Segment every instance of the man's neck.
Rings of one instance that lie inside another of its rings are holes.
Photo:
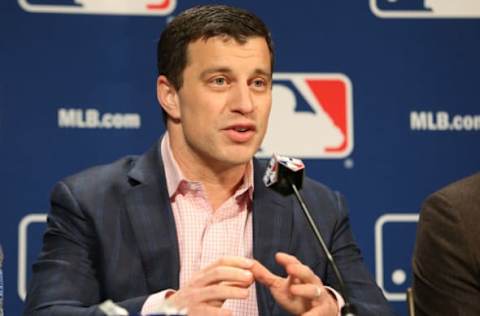
[[[249,162],[233,166],[229,165],[223,165],[220,163],[213,163],[206,161],[197,155],[194,155],[190,152],[185,154],[186,148],[181,148],[175,140],[170,137],[170,146],[172,154],[180,169],[184,175],[188,180],[201,182],[206,191],[207,197],[211,205],[213,210],[217,209],[236,192],[243,182],[244,177],[246,173]]]

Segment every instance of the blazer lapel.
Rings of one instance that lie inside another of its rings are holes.
[[[263,182],[264,166],[258,161],[254,159],[254,186],[253,209],[253,254],[254,258],[261,262],[265,267],[275,274],[284,276],[285,272],[275,261],[274,256],[278,251],[288,252],[290,244],[292,228],[292,220],[293,200],[288,197],[284,197],[277,193],[265,187]],[[271,315],[274,302],[269,290],[264,287],[257,284],[257,298],[260,315]]]
[[[159,151],[159,145],[152,147],[147,153],[139,158],[129,173],[129,181],[132,186],[126,197],[126,203],[127,211],[137,243],[147,279],[148,291],[153,292],[168,288],[179,289],[179,262],[178,243],[175,224],[167,189],[163,165]]]

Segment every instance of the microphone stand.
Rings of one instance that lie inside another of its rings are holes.
[[[326,255],[328,261],[332,267],[335,275],[339,283],[340,293],[344,299],[345,303],[341,310],[341,316],[357,316],[356,312],[356,308],[350,302],[347,295],[345,285],[343,279],[334,259],[327,247],[325,243],[323,238],[318,230],[312,217],[303,199],[294,182],[288,177],[288,181],[292,188],[295,196],[296,197],[311,228],[325,255]]]

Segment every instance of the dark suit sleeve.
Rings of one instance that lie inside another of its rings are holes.
[[[336,261],[344,279],[350,299],[357,309],[358,315],[367,316],[367,315],[376,316],[394,315],[382,292],[375,283],[363,261],[361,253],[354,240],[350,225],[347,208],[344,198],[338,192],[334,193],[337,206],[338,214],[336,224],[334,228],[330,249]],[[338,289],[338,282],[330,267],[327,272],[327,278],[326,282],[332,284],[334,288]]]
[[[61,182],[54,188],[51,199],[51,211],[48,217],[47,229],[44,236],[42,251],[37,261],[33,266],[33,273],[28,292],[24,315],[103,315],[96,306],[103,301],[98,269],[99,252],[96,233],[90,218],[86,215],[66,184]],[[146,299],[146,296],[129,299],[118,303],[131,312],[138,312]]]
[[[472,250],[477,248],[478,244],[473,245],[467,236],[476,229],[468,229],[468,225],[477,227],[478,223],[467,223],[468,219],[462,218],[462,207],[473,207],[465,201],[451,202],[458,200],[457,196],[461,196],[459,191],[449,196],[441,192],[437,192],[428,198],[422,208],[417,229],[417,238],[413,261],[414,282],[413,286],[416,314],[420,316],[427,315],[480,315],[480,305],[478,301],[478,275]]]

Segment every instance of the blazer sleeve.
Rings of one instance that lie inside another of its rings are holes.
[[[54,188],[51,198],[51,209],[47,222],[47,227],[44,237],[42,250],[37,261],[33,266],[33,272],[26,300],[24,315],[103,315],[97,305],[103,301],[98,275],[96,269],[98,262],[97,236],[90,219],[82,210],[81,206],[72,193],[70,189],[64,182],[60,182]],[[130,312],[139,312],[147,296],[142,296],[129,299],[116,303],[124,307]]]
[[[478,283],[478,270],[472,249],[478,249],[478,243],[473,243],[471,237],[475,230],[468,227],[478,225],[478,221],[463,215],[473,213],[473,206],[467,203],[472,199],[464,198],[453,186],[447,190],[435,193],[429,197],[423,205],[417,230],[417,237],[413,260],[414,280],[413,284],[415,308],[416,312],[419,316],[428,315],[479,315],[480,311]]]
[[[348,208],[344,197],[338,192],[334,191],[322,184],[307,178],[304,182],[302,193],[307,205],[309,205],[318,229],[337,264],[339,270],[345,283],[346,295],[357,310],[357,315],[368,316],[388,316],[394,314],[382,291],[376,284],[363,260],[361,252],[354,238],[350,222]],[[292,247],[294,254],[300,253],[300,260],[311,267],[323,283],[340,292],[339,282],[332,268],[309,228],[304,228],[307,224],[301,211],[294,205],[294,222],[297,222],[295,231],[300,231],[299,240],[293,240]]]
[[[358,315],[384,316],[389,315],[395,315],[385,298],[381,290],[376,284],[363,261],[362,254],[354,239],[351,228],[349,219],[347,206],[344,198],[339,192],[334,192],[335,200],[338,212],[338,216],[331,240],[331,245],[330,249],[344,280],[349,297],[352,303],[356,307]],[[330,283],[337,289],[339,288],[337,279],[331,268],[327,268],[327,282]]]

